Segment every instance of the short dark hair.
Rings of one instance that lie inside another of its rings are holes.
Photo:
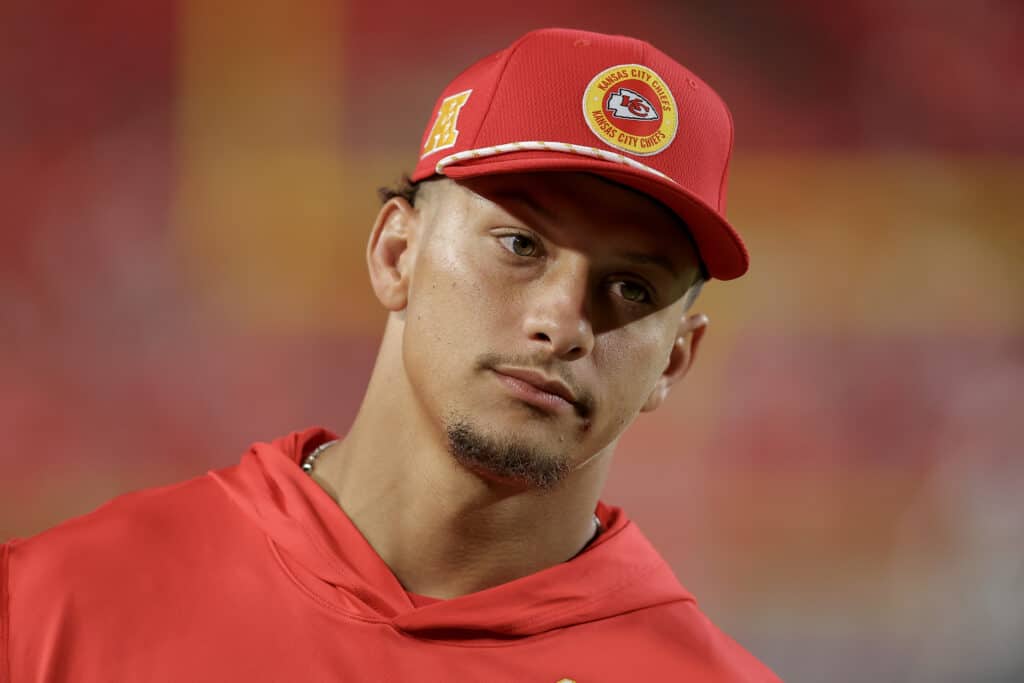
[[[383,204],[396,197],[404,199],[411,205],[415,206],[416,197],[421,186],[421,181],[412,181],[408,174],[403,174],[395,184],[378,188],[378,196]],[[688,289],[686,307],[688,310],[700,292],[704,284],[710,279],[706,267],[690,231],[687,225],[680,219],[681,226],[685,235],[692,245],[699,260],[699,273]]]
[[[421,184],[419,181],[412,181],[408,174],[403,174],[398,182],[391,186],[383,186],[379,188],[377,192],[382,204],[383,204],[394,198],[399,197],[404,199],[411,205],[415,205],[415,199]]]

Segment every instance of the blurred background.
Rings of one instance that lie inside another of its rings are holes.
[[[664,410],[640,418],[621,446],[605,499],[628,509],[714,620],[789,681],[1024,682],[1024,61],[1024,2],[879,0],[745,2],[650,0],[613,4],[522,0],[509,7],[469,0],[280,3],[105,0],[14,2],[0,8],[0,507],[0,539],[30,535],[132,489],[171,482],[234,463],[248,444],[317,423],[344,432],[361,399],[385,318],[367,283],[362,249],[377,206],[375,189],[414,167],[420,138],[440,89],[461,69],[534,27],[559,25],[630,34],[649,40],[701,74],[731,105],[738,128],[728,210],[754,255],[750,274],[738,282],[710,284],[697,305],[713,321],[698,364]]]

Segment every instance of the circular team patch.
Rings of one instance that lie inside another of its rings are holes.
[[[678,126],[678,114],[674,97],[662,79],[649,68],[636,64],[626,64],[611,67],[597,74],[588,85],[583,96],[583,113],[589,127],[596,136],[612,147],[640,156],[654,155],[666,149],[674,139]]]

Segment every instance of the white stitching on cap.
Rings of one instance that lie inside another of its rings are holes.
[[[435,172],[442,175],[444,168],[468,159],[474,159],[521,151],[555,151],[588,156],[616,163],[647,172],[675,183],[669,176],[653,168],[621,154],[597,148],[560,142],[530,141],[522,141],[464,151],[446,156],[439,160],[435,167]]]

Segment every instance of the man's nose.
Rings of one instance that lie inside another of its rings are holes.
[[[589,310],[590,276],[587,261],[582,258],[566,256],[548,270],[535,284],[530,293],[530,303],[524,323],[524,329],[534,349],[541,347],[547,352],[564,360],[574,360],[588,355],[593,349],[595,338]]]

